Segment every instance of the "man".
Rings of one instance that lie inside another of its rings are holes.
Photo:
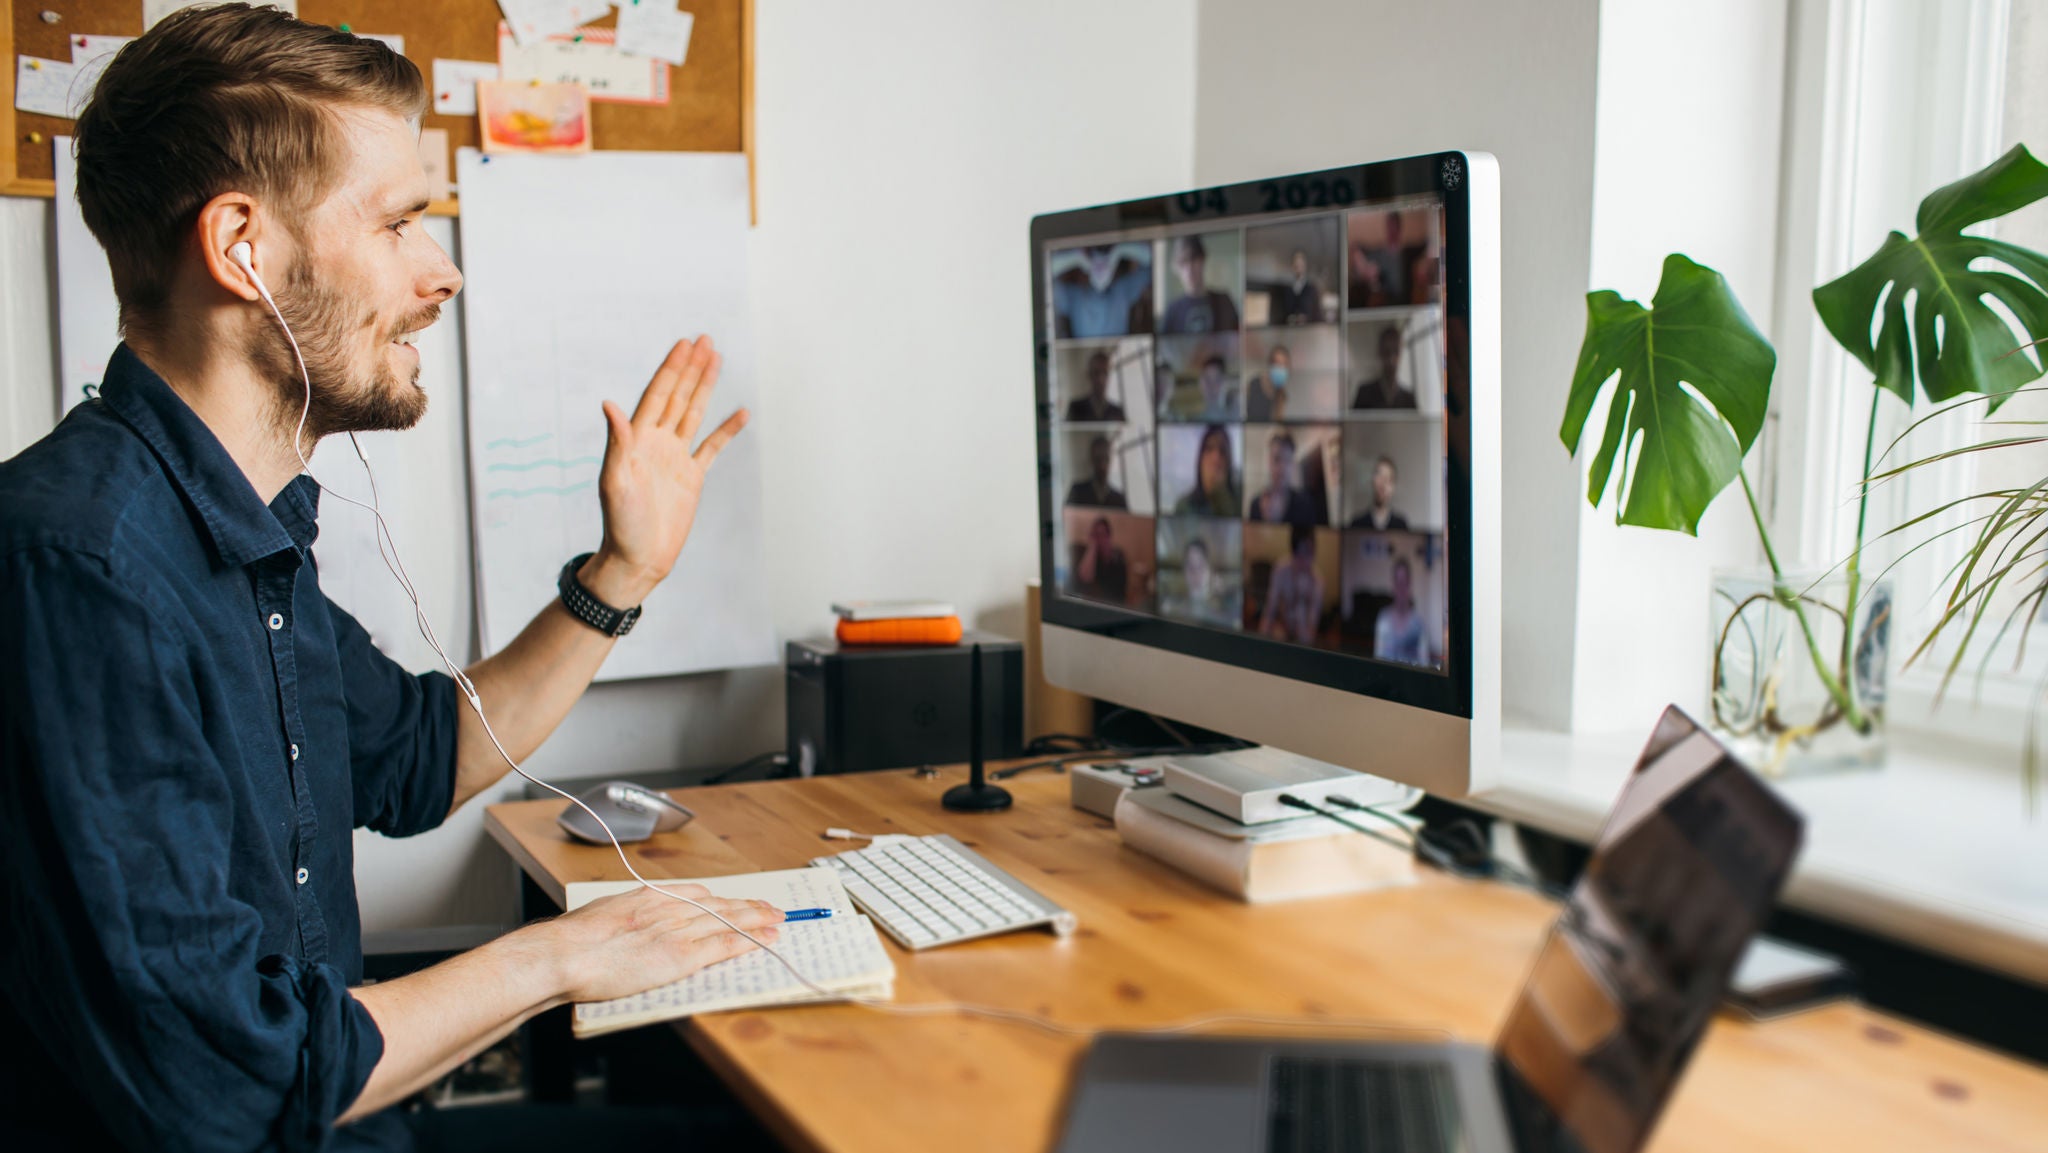
[[[1253,499],[1249,519],[1256,522],[1278,523],[1313,526],[1322,520],[1307,492],[1294,483],[1297,446],[1291,432],[1283,428],[1275,432],[1268,444],[1269,479],[1267,487]]]
[[[1206,248],[1200,236],[1184,235],[1175,240],[1173,263],[1183,294],[1169,305],[1163,321],[1162,331],[1168,333],[1204,333],[1236,330],[1240,324],[1233,298],[1227,293],[1210,289],[1206,282]]]
[[[1351,406],[1352,410],[1398,409],[1413,409],[1417,407],[1416,396],[1413,390],[1401,384],[1398,373],[1403,349],[1402,331],[1397,324],[1388,324],[1380,329],[1377,335],[1377,375],[1358,384]]]
[[[1151,260],[1140,261],[1121,254],[1116,245],[1097,245],[1083,249],[1081,267],[1067,269],[1054,279],[1055,336],[1066,338],[1093,338],[1152,332],[1153,305]]]
[[[1198,379],[1199,393],[1202,407],[1198,418],[1207,421],[1234,421],[1238,419],[1238,389],[1232,385],[1228,362],[1220,355],[1212,355],[1203,362]]]
[[[1275,295],[1273,316],[1275,323],[1283,325],[1301,325],[1321,322],[1326,319],[1323,309],[1321,286],[1310,278],[1306,250],[1296,249],[1292,254],[1290,265],[1292,280]]]
[[[1426,666],[1432,663],[1428,649],[1422,619],[1413,600],[1412,570],[1408,560],[1403,557],[1395,560],[1391,569],[1392,599],[1377,614],[1374,627],[1374,656],[1382,660],[1417,666]]]
[[[1095,436],[1090,443],[1091,476],[1074,482],[1064,502],[1068,505],[1121,509],[1128,508],[1125,496],[1111,484],[1112,445],[1106,436]]]
[[[1367,529],[1375,531],[1405,531],[1409,528],[1406,518],[1391,507],[1397,485],[1397,471],[1393,459],[1382,454],[1374,463],[1371,481],[1372,502],[1369,508],[1355,516],[1348,526],[1354,529]]]
[[[1075,569],[1075,590],[1078,594],[1120,604],[1128,600],[1128,562],[1124,550],[1115,543],[1112,527],[1107,517],[1098,517],[1092,524],[1080,558]]]
[[[1107,351],[1097,351],[1091,355],[1086,363],[1088,391],[1085,396],[1075,398],[1070,404],[1065,419],[1072,423],[1089,423],[1122,422],[1126,419],[1123,407],[1108,400],[1108,387],[1110,372],[1110,360]]]
[[[0,1143],[12,1148],[408,1148],[416,1136],[393,1108],[543,1009],[661,986],[752,946],[698,909],[644,889],[521,929],[435,968],[364,987],[351,829],[404,836],[428,830],[504,776],[507,766],[446,675],[408,676],[320,591],[310,557],[319,491],[300,463],[325,436],[414,425],[426,406],[411,339],[461,287],[461,275],[420,225],[429,197],[415,142],[428,94],[416,68],[381,44],[242,4],[178,11],[117,54],[77,123],[78,195],[85,220],[107,251],[127,342],[114,352],[100,393],[0,471],[0,898],[9,930],[0,941],[0,1029],[14,1050],[0,1105]],[[746,422],[737,412],[692,451],[719,367],[709,339],[677,343],[630,415],[607,403],[600,546],[568,575],[602,607],[637,606],[672,569],[690,529],[709,465]],[[555,602],[501,652],[467,670],[508,753],[524,758],[558,725],[610,651],[615,638]],[[310,386],[252,278],[230,254],[244,244],[299,341]],[[739,926],[771,941],[774,909],[704,898]],[[599,1117],[581,1117],[594,1144],[625,1137]]]

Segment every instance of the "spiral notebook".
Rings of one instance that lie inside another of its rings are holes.
[[[782,909],[831,908],[832,917],[782,925],[774,948],[812,982],[836,996],[893,998],[894,965],[872,923],[850,901],[834,869],[814,867],[722,877],[656,882],[660,885],[699,884],[722,898],[764,900]],[[708,967],[679,981],[628,997],[575,1005],[571,1025],[578,1038],[701,1013],[812,1002],[829,999],[805,985],[776,957],[758,949]],[[567,886],[565,904],[571,911],[599,898],[636,889],[639,882],[574,882]]]

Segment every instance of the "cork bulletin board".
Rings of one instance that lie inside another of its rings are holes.
[[[664,106],[593,102],[591,121],[594,147],[609,150],[746,152],[754,160],[752,88],[753,0],[681,0],[695,19],[685,65],[670,69],[670,99]],[[10,144],[0,150],[0,194],[54,197],[52,138],[73,132],[70,119],[17,111],[14,106],[15,58],[20,55],[71,60],[69,36],[141,34],[142,0],[0,0],[0,83],[7,91],[0,118]],[[500,11],[494,0],[298,0],[299,15],[310,22],[349,26],[355,32],[404,36],[405,53],[432,85],[434,59],[497,60]],[[478,117],[433,114],[430,109],[423,126],[447,130],[451,149],[479,143]],[[455,214],[460,200],[436,202],[433,212]],[[611,27],[617,18],[609,14],[593,26]]]

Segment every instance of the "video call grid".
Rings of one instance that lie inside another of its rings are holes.
[[[1189,228],[1084,247],[1065,240],[1048,253],[1054,330],[1055,474],[1061,486],[1062,593],[1194,623],[1441,670],[1448,639],[1442,404],[1444,381],[1439,206],[1408,203],[1224,228]],[[1420,444],[1429,515],[1410,517],[1378,494],[1380,474]],[[1320,485],[1253,487],[1276,464],[1299,468],[1304,439],[1324,461]],[[1064,307],[1061,288],[1078,271],[1095,290],[1086,303],[1124,309],[1124,320]],[[1200,461],[1225,442],[1230,486],[1203,486]],[[1150,592],[1138,592],[1128,557],[1140,538],[1153,576]],[[1293,277],[1275,285],[1270,264],[1283,249]],[[1135,474],[1144,485],[1125,492],[1099,480]],[[1281,431],[1297,443],[1289,457],[1271,457]],[[1116,558],[1082,579],[1091,554]],[[1295,346],[1315,349],[1297,376]],[[1311,396],[1290,412],[1274,398]],[[1109,550],[1086,544],[1108,526]],[[1268,274],[1255,282],[1251,264],[1262,257]],[[1412,249],[1396,248],[1402,234],[1421,237]],[[1221,278],[1208,270],[1216,256],[1229,272]],[[1109,467],[1099,470],[1091,458],[1107,449]],[[1312,371],[1324,395],[1303,387]],[[1388,452],[1391,434],[1410,451]],[[1314,490],[1309,509],[1299,507],[1304,489]]]

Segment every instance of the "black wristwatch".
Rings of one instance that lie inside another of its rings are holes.
[[[562,570],[558,579],[558,590],[565,607],[573,617],[607,635],[616,638],[628,634],[641,616],[642,608],[638,605],[622,610],[606,605],[584,587],[577,575],[581,567],[595,555],[590,551],[571,559]]]

